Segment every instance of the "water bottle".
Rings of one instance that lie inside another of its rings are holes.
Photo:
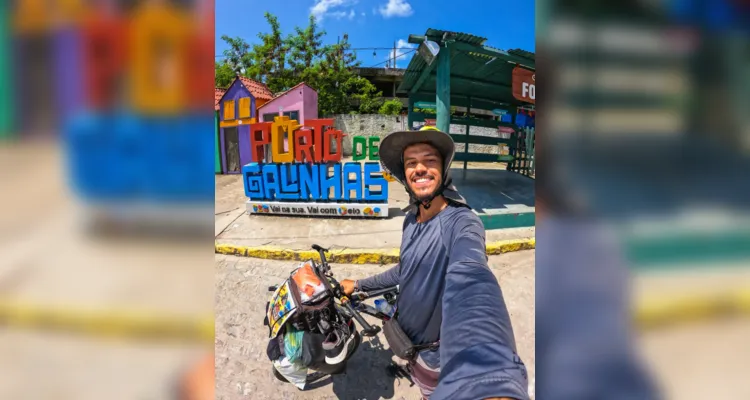
[[[382,313],[386,315],[390,318],[391,316],[392,318],[395,313],[395,307],[389,304],[386,300],[382,299],[379,299],[375,300],[375,307],[377,311]]]

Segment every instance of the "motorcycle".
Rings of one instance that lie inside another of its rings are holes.
[[[269,357],[273,363],[273,375],[280,381],[294,383],[301,391],[305,384],[314,382],[326,376],[344,373],[348,361],[358,348],[362,337],[373,337],[381,331],[381,327],[371,325],[363,318],[362,314],[370,315],[383,322],[388,320],[394,315],[399,291],[399,286],[368,292],[356,292],[349,296],[345,295],[340,284],[335,278],[325,254],[328,250],[316,244],[311,247],[318,252],[321,261],[318,265],[313,259],[304,262],[281,284],[267,288],[273,294],[266,306],[266,316],[264,322],[269,328],[270,337],[269,346]],[[334,363],[322,356],[322,339],[328,336],[333,329],[338,329],[343,326],[349,334],[346,342],[347,352],[344,358]],[[286,348],[289,342],[285,335],[300,333],[307,336],[301,341],[306,347],[301,358],[304,369],[298,364],[294,368],[290,362],[284,363],[284,355],[277,352],[275,347]],[[366,299],[378,298],[375,304],[380,303],[380,309],[364,303]],[[354,320],[363,328],[359,333],[355,328]],[[314,370],[313,374],[307,374],[307,370]],[[296,382],[289,382],[293,376]]]

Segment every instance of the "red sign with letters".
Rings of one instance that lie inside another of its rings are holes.
[[[516,66],[512,72],[512,92],[515,99],[528,103],[535,104],[535,71]]]

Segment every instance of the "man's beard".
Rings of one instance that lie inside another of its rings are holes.
[[[428,194],[421,195],[417,195],[415,190],[410,185],[409,188],[413,196],[417,201],[422,202],[427,201],[432,199],[435,194],[439,191],[442,185],[442,177],[435,177],[435,182],[437,183],[434,190]]]

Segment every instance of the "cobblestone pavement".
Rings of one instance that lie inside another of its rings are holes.
[[[267,329],[262,323],[268,294],[267,287],[281,282],[294,267],[294,263],[220,255],[216,255],[216,399],[368,399],[418,399],[420,391],[406,379],[389,376],[386,368],[392,357],[382,333],[371,340],[366,338],[350,361],[347,374],[328,378],[301,391],[290,384],[277,381],[272,374],[272,367],[266,355]],[[510,312],[520,355],[528,367],[530,382],[533,382],[535,353],[534,344],[535,309],[534,304],[534,250],[490,256],[490,266],[500,283]],[[380,272],[386,267],[371,265],[333,265],[334,274],[338,279],[361,278]]]

